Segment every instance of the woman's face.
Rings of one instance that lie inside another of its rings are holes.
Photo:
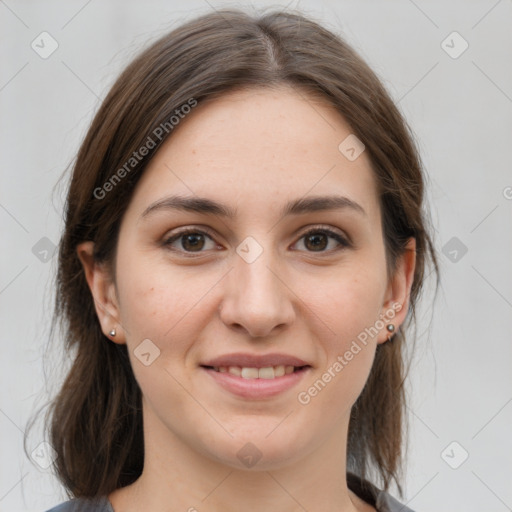
[[[406,306],[412,268],[402,270],[388,283],[378,197],[368,155],[351,151],[351,138],[339,148],[352,131],[333,109],[287,87],[275,90],[238,91],[198,106],[184,119],[154,157],[140,181],[122,221],[116,257],[116,299],[105,306],[112,316],[100,316],[105,332],[116,326],[116,343],[127,343],[134,373],[142,391],[146,432],[161,449],[171,440],[213,460],[237,467],[275,468],[312,454],[328,440],[343,439],[350,412],[369,375],[377,344],[388,340],[387,323],[401,324],[407,308],[395,304]]]

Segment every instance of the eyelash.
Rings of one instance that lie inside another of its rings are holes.
[[[350,247],[351,245],[343,236],[329,228],[321,226],[317,226],[303,233],[298,240],[298,241],[312,234],[323,233],[336,240],[341,245],[334,250],[322,251],[305,251],[314,254],[316,253],[321,254],[328,254]],[[188,234],[198,234],[205,235],[214,241],[214,233],[207,228],[203,228],[199,229],[195,228],[187,228],[174,234],[163,242],[163,246],[169,246],[175,241]],[[178,252],[192,258],[200,256],[204,251],[195,252],[191,251],[176,250],[169,247],[171,251]]]

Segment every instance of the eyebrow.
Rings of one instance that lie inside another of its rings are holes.
[[[144,218],[157,211],[174,210],[217,215],[225,218],[232,219],[236,218],[237,210],[211,199],[195,196],[191,197],[177,196],[175,195],[158,200],[147,207],[142,214],[140,218]],[[289,201],[284,207],[281,212],[281,216],[297,215],[321,211],[341,209],[346,210],[350,210],[367,217],[366,212],[360,204],[345,196],[330,195],[328,196],[312,196]]]

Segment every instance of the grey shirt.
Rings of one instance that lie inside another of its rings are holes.
[[[347,486],[360,498],[376,508],[377,512],[414,512],[398,501],[388,493],[381,490],[367,480],[364,480],[351,473],[347,473]],[[63,503],[47,511],[48,512],[115,512],[107,496],[94,499],[76,498]]]

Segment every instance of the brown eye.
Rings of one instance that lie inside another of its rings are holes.
[[[305,246],[309,249],[314,250],[312,251],[323,250],[328,244],[328,237],[323,233],[316,233],[305,236]]]
[[[203,234],[195,233],[193,234],[187,234],[181,236],[181,242],[182,248],[188,251],[194,251],[201,250],[205,243]]]
[[[164,245],[169,247],[174,251],[184,253],[201,253],[207,244],[210,240],[211,246],[206,248],[206,250],[210,248],[214,248],[215,244],[212,237],[202,230],[196,229],[189,229],[180,232],[173,235],[164,242]]]
[[[173,235],[164,242],[164,245],[169,247],[173,251],[186,255],[199,254],[205,252],[209,249],[214,249],[216,245],[213,237],[204,230],[189,228]],[[338,233],[332,230],[325,228],[321,229],[317,228],[309,231],[302,236],[299,241],[303,241],[306,252],[327,253],[333,252],[345,248],[350,247],[350,243],[342,236]],[[207,246],[210,241],[210,247]]]
[[[327,228],[317,229],[319,228],[308,231],[301,237],[300,241],[304,240],[304,245],[308,252],[332,252],[344,248],[349,247],[350,243],[338,233]],[[330,244],[331,240],[335,241],[334,245],[331,249],[325,250]]]

